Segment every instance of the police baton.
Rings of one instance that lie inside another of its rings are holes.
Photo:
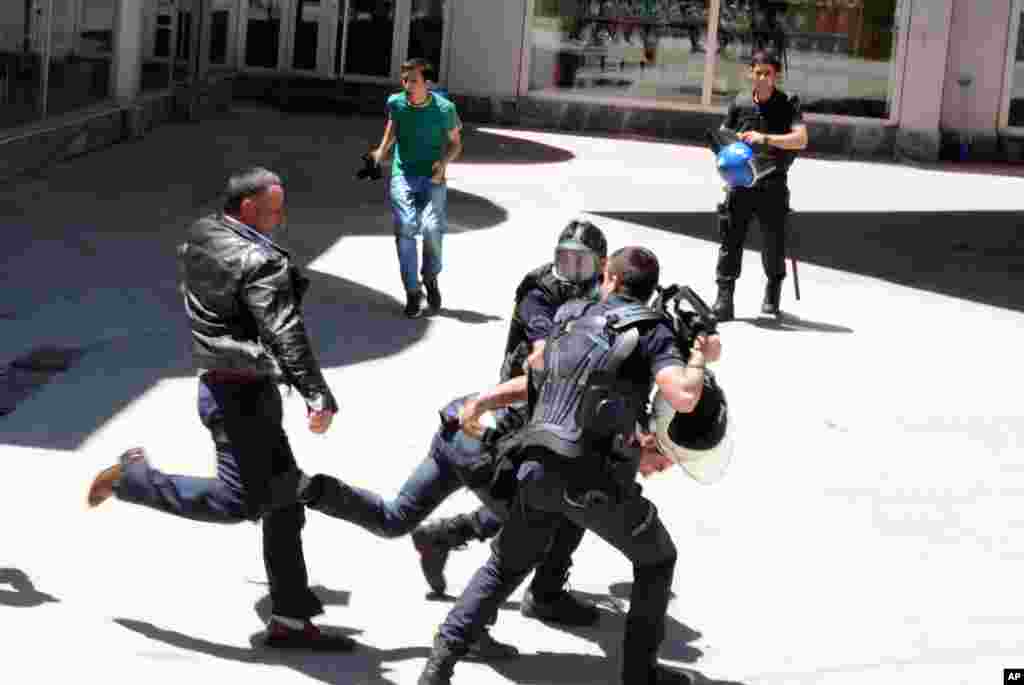
[[[801,300],[799,279],[798,264],[795,254],[793,254],[796,244],[796,233],[793,229],[793,225],[791,220],[792,210],[787,210],[787,217],[785,229],[789,231],[790,235],[789,243],[791,252],[790,257],[791,268],[793,275],[793,280],[795,295],[797,301]]]

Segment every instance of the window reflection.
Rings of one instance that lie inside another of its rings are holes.
[[[713,90],[715,104],[725,104],[740,91],[749,88],[749,57],[753,50],[764,47],[776,50],[784,62],[781,89],[800,95],[804,111],[862,117],[888,118],[891,114],[896,38],[897,0],[848,0],[844,2],[810,2],[806,0],[770,1],[762,0],[723,0],[720,20],[722,49]]]
[[[43,48],[45,36],[43,21],[42,6],[20,0],[5,7],[0,22],[0,126],[7,127],[27,123],[41,116],[42,99],[41,94]]]
[[[116,8],[113,0],[52,0],[51,50],[47,86],[46,114],[51,115],[62,114],[106,99],[109,95],[113,48],[113,32]]]
[[[532,40],[530,92],[569,98],[594,95],[604,98],[653,99],[661,106],[700,104],[704,83],[705,63],[709,52],[717,55],[711,91],[713,105],[725,106],[739,91],[749,88],[749,59],[755,48],[768,47],[779,51],[785,65],[781,88],[800,94],[807,111],[886,119],[891,113],[898,11],[901,0],[724,0],[720,2],[716,46],[706,45],[711,14],[711,0],[537,0],[530,26]]]
[[[530,80],[530,90],[567,95],[583,93],[625,98],[656,98],[665,103],[699,103],[707,53],[706,46],[708,3],[702,0],[538,0],[531,24],[533,43]]]

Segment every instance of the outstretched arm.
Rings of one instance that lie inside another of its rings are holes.
[[[528,376],[524,375],[509,380],[480,393],[475,399],[470,399],[464,404],[460,422],[464,428],[473,426],[486,411],[490,411],[508,406],[517,402],[522,402],[528,400]]]

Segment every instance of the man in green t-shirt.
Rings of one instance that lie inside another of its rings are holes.
[[[432,69],[426,60],[417,58],[406,61],[401,67],[402,92],[390,96],[387,103],[388,120],[381,144],[370,153],[378,165],[394,145],[390,195],[401,275],[407,295],[405,316],[415,319],[424,313],[421,307],[423,297],[417,273],[418,259],[416,235],[423,235],[422,281],[426,288],[427,313],[432,314],[440,311],[442,298],[436,280],[442,268],[442,240],[447,228],[447,198],[446,171],[448,164],[462,154],[461,125],[455,106],[451,101],[428,89],[425,77]]]

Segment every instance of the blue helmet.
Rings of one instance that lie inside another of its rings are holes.
[[[716,164],[718,172],[727,185],[731,188],[738,187],[752,187],[758,178],[754,163],[754,154],[752,148],[744,142],[735,142],[719,150],[717,155]]]

